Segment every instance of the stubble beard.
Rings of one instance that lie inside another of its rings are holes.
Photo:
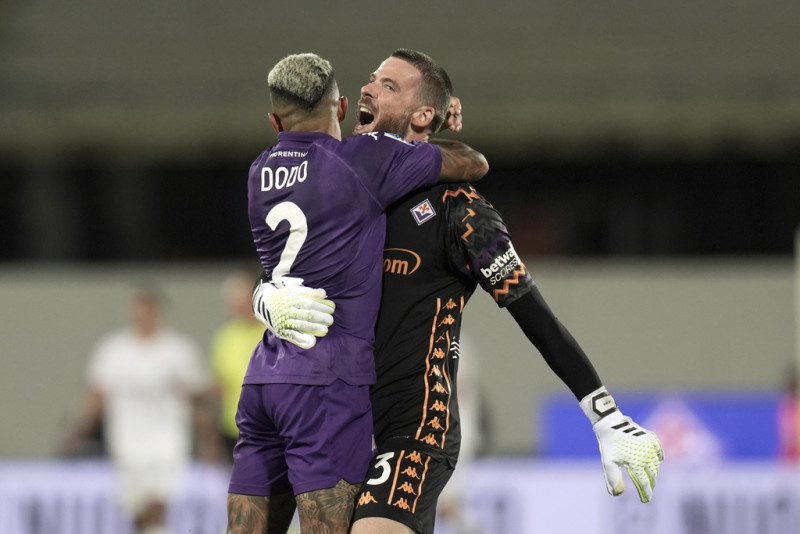
[[[411,122],[411,116],[409,112],[407,115],[401,116],[385,117],[375,124],[372,129],[374,131],[382,131],[394,134],[404,138],[408,132]]]

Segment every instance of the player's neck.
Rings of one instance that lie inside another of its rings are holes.
[[[411,142],[427,142],[430,137],[430,131],[427,129],[424,131],[419,132],[409,127],[406,133],[403,137],[406,141]]]
[[[298,122],[292,125],[287,130],[302,132],[310,132],[325,133],[339,140],[342,139],[340,124],[335,118],[329,120],[318,118]]]

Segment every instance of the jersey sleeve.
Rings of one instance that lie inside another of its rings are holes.
[[[505,223],[497,210],[469,184],[456,184],[445,189],[443,201],[447,207],[450,241],[451,260],[454,268],[473,280],[492,296],[499,307],[504,307],[532,291],[535,285],[524,264],[514,248]]]
[[[396,135],[383,132],[373,132],[347,139],[348,151],[353,151],[352,164],[365,185],[383,208],[418,188],[435,184],[438,180],[441,172],[442,160],[441,151],[438,146],[424,142],[410,143]]]

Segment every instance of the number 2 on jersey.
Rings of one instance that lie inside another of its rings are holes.
[[[272,273],[273,280],[279,278],[288,276],[292,266],[300,250],[304,243],[308,233],[307,219],[304,213],[294,202],[280,202],[270,210],[265,220],[270,229],[274,231],[283,220],[288,221],[290,228],[289,234],[284,249],[281,254],[279,262]]]

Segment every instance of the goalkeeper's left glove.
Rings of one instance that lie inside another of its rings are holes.
[[[334,303],[326,298],[326,292],[322,289],[310,289],[298,284],[277,284],[260,279],[253,291],[252,299],[255,316],[274,334],[278,337],[306,349],[313,347],[316,342],[316,338],[325,336],[333,322]]]
[[[664,453],[656,435],[652,432],[636,424],[628,417],[623,416],[605,387],[602,387],[580,400],[580,406],[592,423],[599,445],[607,489],[610,494],[616,496],[624,492],[625,486],[621,468],[625,467],[638,491],[640,499],[643,503],[650,502],[658,473],[659,463],[664,460]]]

